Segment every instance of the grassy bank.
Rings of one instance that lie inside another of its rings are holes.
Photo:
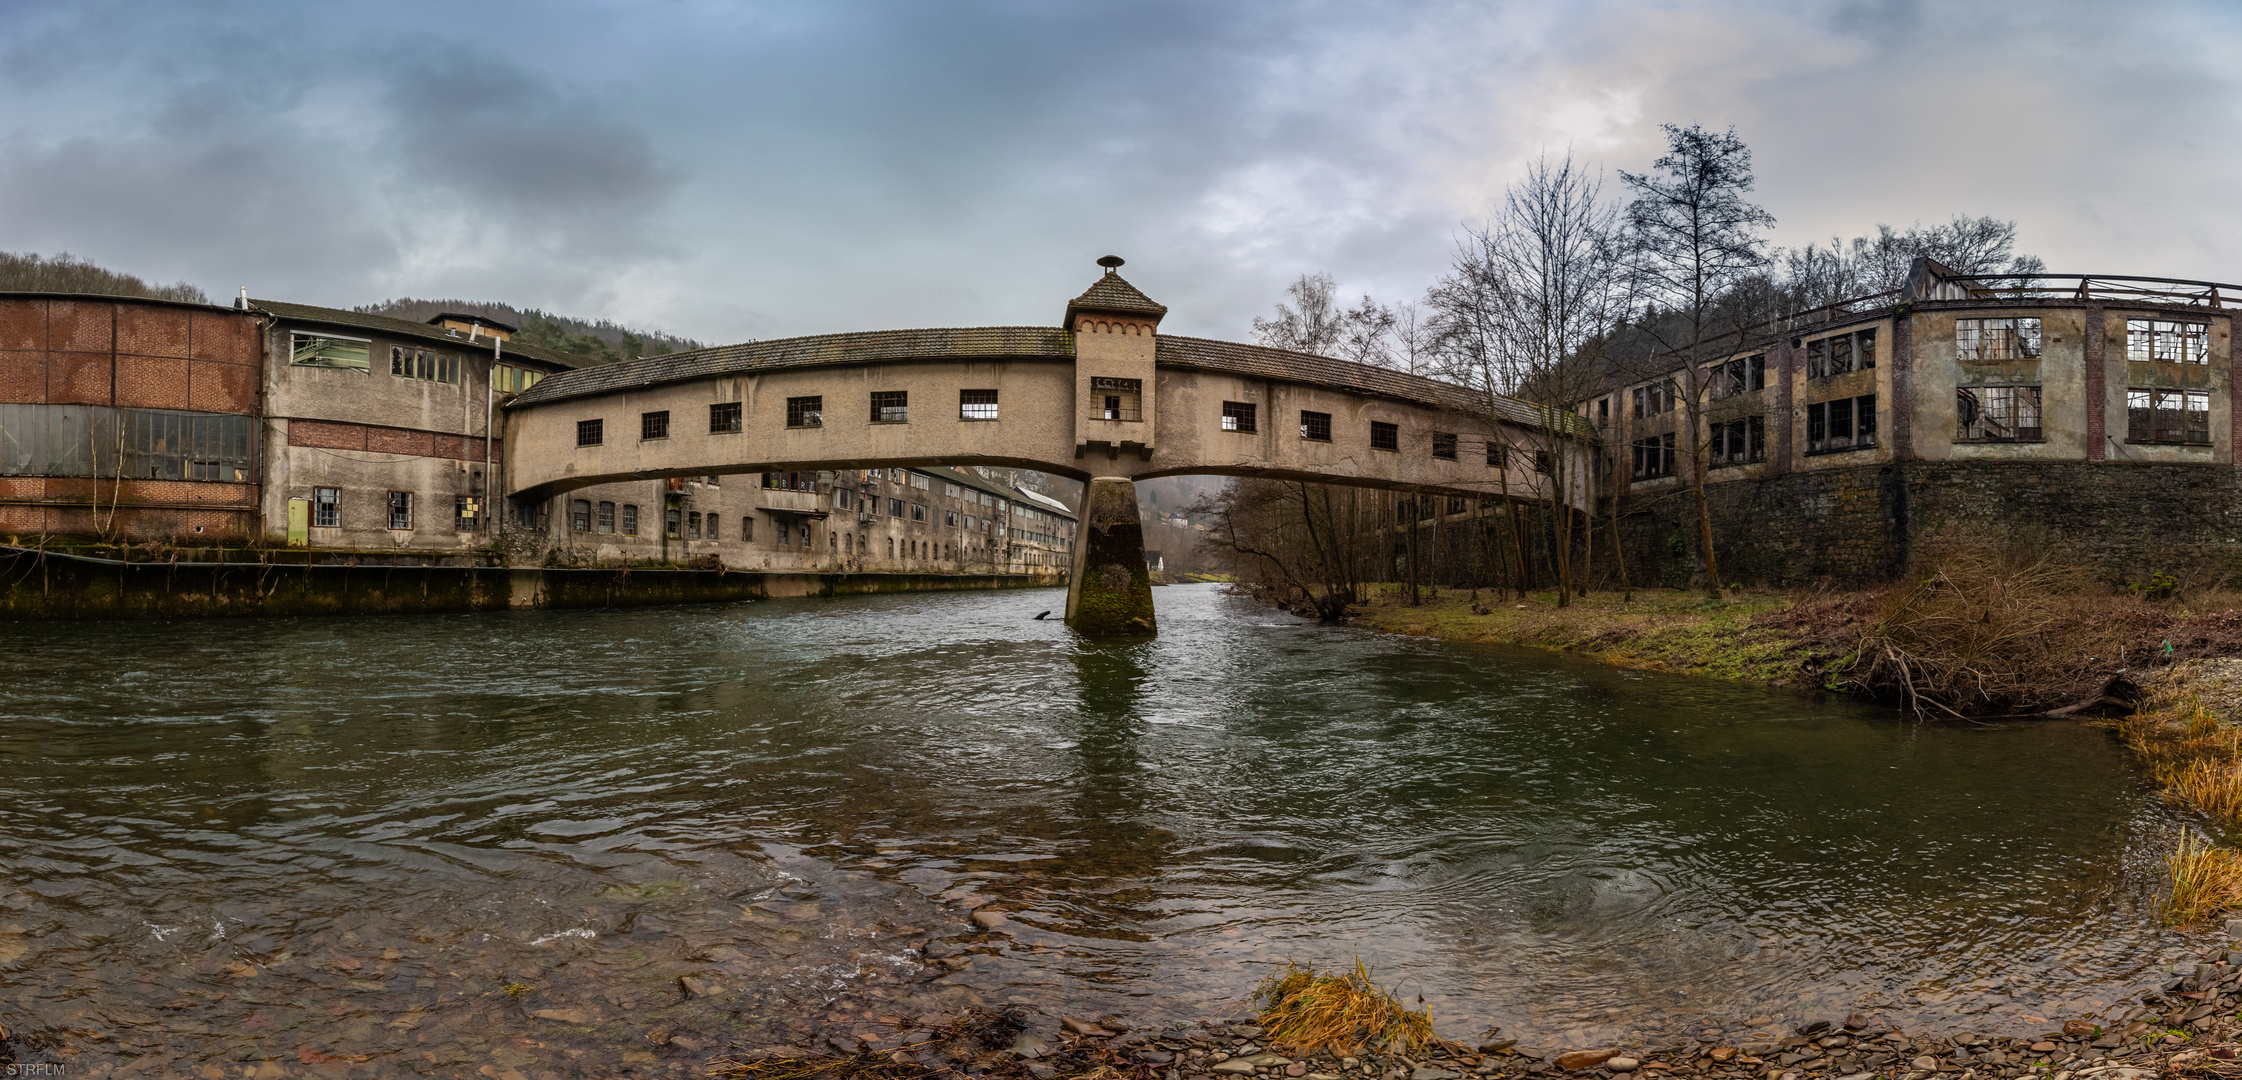
[[[1350,621],[1373,629],[1457,640],[1578,652],[1617,666],[1808,689],[1828,688],[1832,670],[1843,666],[1851,653],[1843,632],[1858,621],[1840,600],[1820,593],[1739,592],[1717,605],[1701,593],[1668,590],[1592,593],[1560,608],[1553,592],[1531,593],[1523,600],[1482,590],[1475,600],[1469,593],[1445,589],[1409,605],[1403,589],[1374,585],[1371,598]]]

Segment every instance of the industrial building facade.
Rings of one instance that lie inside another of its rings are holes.
[[[342,310],[244,298],[231,308],[144,299],[0,293],[0,535],[21,546],[66,536],[126,543],[292,545],[343,560],[584,565],[675,564],[798,571],[1046,573],[1068,566],[1075,529],[1070,510],[1047,497],[947,469],[863,470],[658,480],[586,488],[542,504],[506,505],[500,408],[509,397],[575,365],[570,358],[511,341],[513,328],[479,316],[448,313],[422,323]]]

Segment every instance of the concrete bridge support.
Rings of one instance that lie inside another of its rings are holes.
[[[1066,608],[1066,622],[1083,636],[1097,638],[1152,637],[1157,631],[1134,480],[1121,477],[1098,477],[1087,481],[1080,517],[1080,525]]]

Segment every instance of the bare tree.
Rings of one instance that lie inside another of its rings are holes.
[[[1670,320],[1648,320],[1660,359],[1677,359],[1681,364],[1680,395],[1687,435],[1676,442],[1687,446],[1707,591],[1717,600],[1722,589],[1706,491],[1707,467],[1703,414],[1708,380],[1701,363],[1717,305],[1744,281],[1758,274],[1768,261],[1762,232],[1774,224],[1773,216],[1744,197],[1753,187],[1750,149],[1732,130],[1722,133],[1665,124],[1668,149],[1647,174],[1619,174],[1635,195],[1626,212],[1633,266],[1644,299],[1675,316]]]
[[[1901,288],[1916,257],[1928,257],[1965,275],[2044,273],[2045,265],[2037,256],[2014,254],[2017,224],[1987,216],[1972,217],[1957,214],[1947,224],[1930,226],[1914,225],[1903,231],[1878,223],[1875,236],[1856,237],[1848,243],[1833,237],[1826,248],[1816,244],[1784,252],[1784,283],[1797,307],[1812,308],[1840,300]]]
[[[1595,469],[1576,467],[1574,456],[1559,451],[1562,442],[1579,436],[1572,406],[1597,388],[1599,347],[1629,307],[1616,208],[1603,200],[1601,180],[1576,165],[1569,154],[1559,162],[1542,157],[1508,191],[1494,218],[1463,238],[1448,275],[1432,291],[1432,302],[1454,327],[1451,375],[1483,394],[1488,427],[1503,431],[1505,397],[1537,411],[1536,431],[1524,449],[1538,465],[1535,495],[1547,502],[1551,516],[1560,607],[1584,589],[1585,580],[1574,572],[1574,496],[1579,495],[1592,521]]]
[[[1399,319],[1397,313],[1365,293],[1354,307],[1344,306],[1337,297],[1337,283],[1329,273],[1303,274],[1285,288],[1291,303],[1279,302],[1274,317],[1253,319],[1253,334],[1257,343],[1271,347],[1326,356],[1377,366],[1394,366],[1397,348],[1408,344],[1395,340]]]

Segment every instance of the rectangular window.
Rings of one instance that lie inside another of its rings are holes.
[[[944,510],[944,522],[945,526],[953,528],[959,526],[959,516],[956,510]]]
[[[668,438],[670,413],[666,410],[653,412],[642,413],[641,440],[658,440]]]
[[[1302,411],[1300,415],[1300,437],[1305,440],[1328,442],[1332,439],[1331,414],[1320,412]]]
[[[1600,427],[1608,426],[1610,415],[1610,397],[1598,399],[1596,406],[1595,423]]]
[[[367,339],[296,333],[291,333],[291,366],[317,367],[363,371],[369,371],[371,342]]]
[[[739,433],[742,429],[742,402],[711,404],[709,408],[709,433]]]
[[[1370,441],[1373,449],[1393,451],[1398,451],[1398,424],[1372,421],[1370,425]]]
[[[544,377],[544,373],[508,365],[499,365],[494,368],[492,376],[494,390],[501,394],[513,394],[528,390]]]
[[[1633,478],[1639,480],[1654,479],[1673,475],[1674,469],[1676,438],[1673,432],[1634,440],[1631,445],[1633,461]]]
[[[316,527],[331,528],[340,527],[339,514],[339,488],[317,487],[314,491],[312,525]]]
[[[1489,467],[1500,468],[1507,468],[1507,447],[1497,441],[1489,440],[1485,445],[1485,455],[1486,463]]]
[[[1765,460],[1765,431],[1763,417],[1752,416],[1710,425],[1709,461],[1715,465],[1738,465]]]
[[[1125,421],[1132,422],[1141,420],[1141,379],[1110,377],[1092,377],[1091,392],[1095,410],[1092,418],[1113,421]]]
[[[742,542],[752,542],[754,538],[754,531],[755,519],[750,515],[743,515],[741,522],[741,530],[740,534]]]
[[[994,389],[960,390],[960,419],[970,421],[993,421],[998,419],[998,391]]]
[[[908,418],[907,391],[883,391],[870,393],[870,423],[906,423]]]
[[[2011,318],[1956,319],[1956,339],[1957,359],[1963,362],[1983,362],[2036,359],[2041,355],[2042,335],[2041,320],[2035,317]]]
[[[1807,359],[1807,375],[1811,380],[1875,368],[1877,331],[1871,329],[1814,340],[1806,343]]]
[[[455,497],[455,530],[462,532],[474,532],[479,530],[480,514],[480,502],[475,496],[460,495]]]
[[[1729,397],[1765,388],[1765,356],[1760,355],[1746,358],[1739,358],[1714,365],[1707,369],[1710,395],[1715,398]]]
[[[682,539],[682,512],[675,508],[667,508],[665,512],[665,522],[666,536],[672,539]]]
[[[1876,441],[1876,395],[1864,395],[1860,397],[1808,405],[1807,410],[1808,422],[1807,451],[1811,453],[1855,449],[1874,446]]]
[[[887,499],[888,516],[893,517],[902,517],[904,513],[903,504],[902,500],[893,498]]]
[[[1543,450],[1535,450],[1534,455],[1534,468],[1536,472],[1545,475],[1550,475],[1553,471],[1553,460],[1550,452]]]
[[[691,539],[700,539],[702,532],[702,514],[696,511],[687,513],[686,538]]]
[[[621,508],[621,517],[620,530],[623,535],[636,536],[639,532],[639,507],[634,504],[624,504]]]
[[[708,513],[705,519],[705,539],[715,541],[720,539],[720,516],[714,513]]]
[[[570,513],[571,531],[580,533],[592,531],[592,504],[587,500],[572,500],[570,504]]]
[[[424,381],[455,383],[459,381],[459,358],[452,354],[439,354],[431,350],[407,348],[402,346],[393,346],[391,352],[391,372],[393,376]]]
[[[2208,324],[2148,319],[2127,319],[2127,360],[2132,361],[2208,364]]]
[[[2133,389],[2128,391],[2128,442],[2206,445],[2210,443],[2210,400],[2208,392],[2155,389]]]
[[[908,474],[908,482],[910,487],[921,490],[931,490],[931,479],[924,474],[913,472]]]
[[[603,441],[603,419],[582,420],[577,423],[577,445],[581,447],[602,445]]]
[[[388,528],[394,530],[411,530],[413,526],[412,504],[413,496],[411,492],[403,491],[389,491],[387,500],[388,512]]]
[[[2036,386],[1960,387],[1957,392],[1958,441],[2036,441],[2042,438],[2041,413],[2042,389]]]
[[[927,506],[921,503],[913,503],[911,506],[911,520],[919,522],[925,522]]]
[[[1748,362],[1748,389],[1752,391],[1763,390],[1766,386],[1766,359],[1764,355],[1757,355],[1750,358]]]
[[[597,504],[596,531],[605,534],[613,534],[616,530],[616,504],[609,501],[602,501]]]
[[[1437,433],[1432,434],[1432,456],[1437,459],[1450,460],[1457,460],[1457,436],[1452,433]]]
[[[1252,433],[1256,431],[1256,405],[1252,403],[1225,401],[1222,407],[1222,430],[1245,433]]]
[[[787,404],[787,428],[813,428],[822,426],[822,397],[818,396],[788,397]]]

